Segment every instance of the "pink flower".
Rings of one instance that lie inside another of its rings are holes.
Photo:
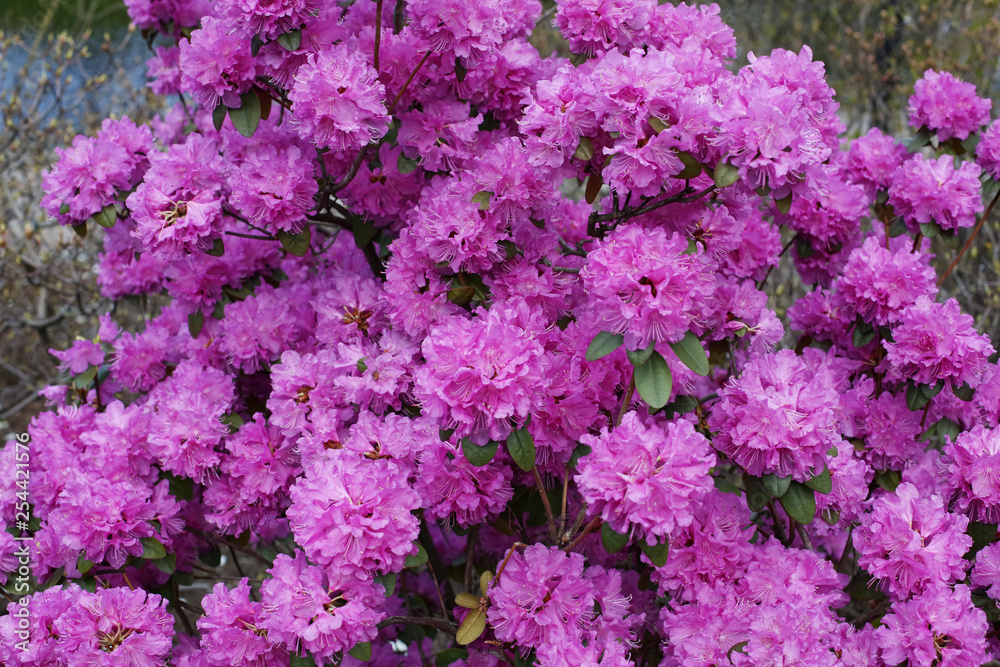
[[[709,472],[717,460],[707,440],[686,421],[679,421],[645,427],[634,412],[629,412],[615,430],[602,429],[599,436],[583,435],[580,442],[591,447],[591,453],[581,459],[575,479],[581,494],[593,512],[598,513],[618,533],[631,533],[633,526],[640,528],[643,535],[654,538],[651,542],[660,541],[670,536],[676,528],[688,526],[693,520],[693,509],[713,487]]]
[[[908,100],[909,125],[915,128],[926,127],[935,132],[941,141],[954,137],[962,141],[982,126],[990,122],[991,100],[977,96],[975,85],[960,80],[948,72],[940,73],[928,68],[914,86],[914,94]]]
[[[974,226],[977,216],[984,208],[980,195],[980,167],[973,162],[965,161],[956,170],[952,156],[943,155],[936,159],[927,159],[921,154],[915,154],[903,163],[896,172],[889,187],[889,203],[906,222],[909,230],[915,234],[919,224],[934,222],[947,230]]]
[[[875,631],[883,660],[888,664],[899,664],[905,661],[912,667],[930,667],[935,664],[944,667],[977,667],[987,661],[985,635],[988,625],[985,613],[973,606],[969,588],[960,583],[953,590],[943,586],[935,586],[909,602],[897,602],[892,605],[891,612],[882,619],[882,626]]]
[[[933,297],[936,293],[936,274],[933,268],[926,263],[923,255],[903,249],[891,252],[875,237],[868,237],[862,247],[852,252],[836,284],[837,292],[843,302],[869,323],[884,326],[899,320],[901,310],[915,303],[919,297]]]
[[[1000,518],[1000,428],[990,430],[978,424],[971,430],[960,433],[954,441],[950,439],[945,443],[941,463],[944,473],[944,484],[943,491],[950,494],[957,509],[969,515],[972,520],[995,524]]]

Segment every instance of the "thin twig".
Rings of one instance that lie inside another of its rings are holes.
[[[633,369],[625,396],[624,396],[621,407],[614,424],[616,428],[621,424],[621,422],[631,403],[635,388],[635,384],[634,369]]]
[[[601,517],[597,516],[589,523],[583,529],[563,551],[569,552],[579,545],[588,534],[602,523]]]
[[[393,100],[388,110],[388,115],[392,116],[395,108],[404,93],[414,78],[417,73],[429,58],[432,52],[431,50],[428,50],[418,64],[410,74],[403,86]]]
[[[943,282],[953,270],[969,248],[991,213],[994,207],[1000,199],[1000,189],[996,194],[986,210],[974,228],[966,242],[944,272],[937,282],[939,288]]]
[[[464,576],[464,591],[468,593],[472,594],[472,589],[474,576],[475,566],[474,567],[476,548],[478,539],[479,525],[475,525],[469,532],[466,541],[466,564]]]
[[[379,73],[380,57],[381,25],[383,0],[376,0],[375,34],[374,48],[373,65],[377,74]]]
[[[536,464],[532,469],[533,475],[539,492],[541,496],[542,503],[546,514],[551,539],[555,540],[557,537],[555,519],[547,493]]]

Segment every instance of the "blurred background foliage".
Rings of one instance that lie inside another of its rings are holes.
[[[0,5],[0,172],[4,180],[0,188],[0,434],[22,431],[28,419],[42,406],[35,396],[38,389],[59,377],[49,347],[66,348],[76,336],[93,337],[96,333],[96,316],[112,306],[97,294],[94,269],[99,240],[96,230],[83,239],[47,220],[39,207],[42,171],[56,159],[55,147],[70,145],[76,133],[95,134],[103,117],[127,115],[140,122],[148,119],[161,105],[143,86],[146,47],[128,26],[121,0],[1,0]],[[994,99],[993,117],[1000,115],[1000,0],[767,0],[721,0],[722,18],[733,27],[741,51],[733,67],[745,66],[749,51],[762,56],[777,47],[796,51],[808,43],[816,59],[824,61],[850,137],[859,136],[874,126],[900,137],[910,136],[905,109],[914,83],[927,68],[947,70],[976,85],[981,95]],[[1000,344],[1000,235],[996,221],[989,221],[959,268],[942,286],[946,296],[957,296],[982,330]],[[554,3],[544,0],[546,10],[531,40],[545,56],[552,51],[568,56],[565,42],[550,26]],[[779,313],[801,289],[787,260],[768,281]],[[136,303],[118,306],[117,319],[143,320],[146,311]],[[938,259],[944,266],[955,251],[941,246]]]

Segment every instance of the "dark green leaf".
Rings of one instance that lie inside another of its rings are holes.
[[[240,427],[244,425],[244,420],[239,414],[232,412],[223,415],[220,420],[222,423],[226,424],[229,429],[230,433],[234,433],[238,431]]]
[[[986,593],[974,592],[971,595],[971,599],[975,607],[983,610],[989,623],[995,623],[1000,620],[1000,609],[998,606],[997,601],[991,598]],[[995,662],[986,663],[988,666],[995,665]]]
[[[623,335],[602,331],[595,336],[589,345],[586,352],[585,357],[587,361],[592,361],[600,359],[613,352],[622,345],[624,339]]]
[[[241,95],[241,104],[239,108],[235,109],[229,109],[229,117],[235,129],[242,135],[247,138],[252,137],[258,126],[261,119],[261,108],[259,100],[255,91],[252,88]]]
[[[689,414],[696,411],[699,405],[698,399],[691,396],[683,395],[678,397],[664,408],[664,414],[666,418],[670,419],[677,415]]]
[[[974,559],[975,555],[983,548],[996,540],[998,527],[997,523],[987,523],[976,521],[970,521],[965,532],[973,539],[973,544],[969,550],[965,555],[969,560]]]
[[[172,553],[161,559],[152,560],[153,565],[166,574],[173,574],[176,569],[176,555]]]
[[[930,142],[932,135],[931,131],[927,127],[922,127],[918,132],[907,144],[907,150],[912,153],[918,151]]]
[[[960,386],[953,386],[952,389],[956,397],[966,402],[971,401],[974,396],[974,391],[967,382],[962,385]]]
[[[808,525],[814,518],[816,510],[815,492],[803,484],[793,481],[786,492],[779,499],[782,506],[791,518],[803,525]]]
[[[925,396],[921,389],[921,385],[917,385],[911,381],[907,383],[906,396],[906,403],[908,408],[912,411],[917,411],[922,409],[928,404],[930,397]]]
[[[669,127],[669,124],[657,117],[651,116],[647,121],[654,132],[657,136],[661,132]]]
[[[364,248],[372,241],[376,234],[376,229],[373,221],[368,221],[357,219],[353,226],[353,234],[356,247],[360,249]]]
[[[470,611],[463,621],[456,634],[456,642],[461,645],[468,645],[480,637],[485,630],[486,626],[486,613],[479,609],[475,609]]]
[[[591,139],[587,137],[582,137],[579,142],[575,150],[573,157],[586,162],[591,160],[594,155],[594,146]]]
[[[96,581],[95,577],[86,577],[81,579],[77,580],[77,583],[85,590],[91,593],[96,593]]]
[[[928,223],[920,223],[919,226],[920,232],[927,238],[934,238],[941,232],[941,228],[936,222],[930,222]]]
[[[208,551],[200,553],[198,557],[204,564],[210,567],[217,567],[221,565],[221,551],[218,545],[213,545]]]
[[[304,656],[291,655],[290,660],[289,667],[317,667],[318,664],[311,654],[308,654]]]
[[[536,448],[532,437],[527,428],[525,427],[511,432],[507,438],[506,442],[508,451],[519,468],[526,472],[530,471],[535,467],[536,457]]]
[[[81,238],[85,238],[87,234],[87,227],[86,223],[81,223],[72,225],[72,230],[77,236]]]
[[[684,166],[683,170],[674,177],[676,178],[686,180],[695,178],[702,173],[702,166],[696,158],[688,152],[678,150],[677,155]]]
[[[62,203],[59,210],[59,214],[61,215],[65,215],[69,213],[70,212],[70,208],[69,204],[64,202],[65,203]]]
[[[884,599],[885,595],[878,589],[876,580],[869,575],[866,571],[861,570],[851,579],[845,590],[853,602],[864,602]]]
[[[821,517],[824,522],[832,526],[837,524],[840,519],[840,512],[827,506],[821,513]]]
[[[187,477],[181,477],[173,475],[168,475],[168,492],[173,496],[181,500],[189,501],[193,499],[194,495],[193,482],[191,478]]]
[[[279,231],[277,235],[282,248],[292,255],[298,257],[304,257],[308,252],[310,247],[311,237],[311,228],[307,225],[303,230],[296,234],[292,234],[286,231]]]
[[[581,458],[591,453],[592,449],[590,446],[583,444],[579,444],[573,451],[570,459],[568,465],[575,468]]]
[[[516,244],[511,241],[499,241],[498,246],[504,249],[504,256],[505,260],[510,260],[515,259],[518,253]]]
[[[194,582],[193,574],[190,572],[177,571],[172,575],[172,579],[180,586],[191,586]]]
[[[745,650],[749,642],[750,641],[744,641],[734,644],[727,652],[727,659],[731,661],[731,657],[734,652],[746,654]]]
[[[733,185],[739,180],[739,170],[731,164],[727,162],[723,162],[718,165],[714,171],[713,178],[716,187],[723,188]]]
[[[213,245],[211,249],[205,251],[208,255],[212,256],[219,257],[223,256],[225,252],[225,248],[223,240],[221,238],[213,239]]]
[[[65,575],[65,568],[62,566],[53,571],[46,580],[42,586],[43,590],[49,588],[57,584]]]
[[[776,207],[780,213],[785,214],[789,212],[792,202],[792,193],[789,193],[788,195],[780,199],[775,199],[774,202]]]
[[[204,321],[204,313],[200,310],[196,310],[188,315],[188,320],[189,332],[192,338],[198,338],[203,327]]]
[[[372,647],[370,642],[362,642],[355,645],[353,648],[348,651],[348,655],[360,661],[366,662],[372,659]]]
[[[408,158],[407,158],[401,151],[397,159],[397,169],[399,173],[405,175],[414,172],[419,166],[417,162]]]
[[[668,365],[664,358],[659,353],[654,351],[652,355],[646,363],[633,369],[634,374],[635,386],[640,396],[647,404],[655,409],[659,409],[665,406],[669,400],[672,389],[672,376]]]
[[[939,235],[942,242],[951,249],[956,249],[960,246],[961,240],[956,230],[946,230],[942,229]]]
[[[895,491],[901,481],[901,474],[895,470],[886,470],[882,471],[875,471],[874,480],[879,487],[891,493]]]
[[[260,36],[256,34],[252,36],[250,46],[251,56],[256,57],[257,56],[264,43]]]
[[[85,389],[89,387],[97,375],[98,367],[93,365],[88,367],[85,371],[77,375],[74,379],[73,386],[78,389]]]
[[[931,399],[940,393],[944,386],[943,382],[939,382],[932,385],[919,385],[921,393],[928,399]]]
[[[113,204],[109,204],[101,209],[100,211],[93,216],[95,222],[105,228],[110,228],[114,226],[117,220],[117,207]]]
[[[832,481],[830,472],[828,467],[824,467],[824,471],[805,482],[806,486],[822,494],[829,494],[832,490]]]
[[[695,373],[703,377],[709,374],[710,368],[707,355],[698,338],[693,332],[688,331],[680,342],[670,343],[670,345],[675,354],[682,363]]]
[[[713,482],[716,489],[723,493],[732,493],[738,496],[742,495],[738,487],[728,480],[722,477],[713,476]]]
[[[458,57],[455,62],[455,71],[456,79],[460,84],[464,81],[467,75],[467,69]]]
[[[409,568],[414,568],[419,567],[428,562],[429,558],[427,553],[423,546],[418,542],[414,542],[414,544],[417,548],[417,553],[407,556],[405,560],[404,567]]]
[[[447,300],[459,306],[463,306],[468,304],[473,300],[476,295],[476,289],[471,286],[458,286],[448,290],[447,295]]]
[[[439,429],[439,437],[442,442],[448,442],[454,433],[454,429]]]
[[[77,564],[77,568],[81,576],[86,575],[93,567],[95,563],[85,558],[86,557],[82,554],[78,557]]]
[[[859,316],[856,321],[852,333],[852,343],[857,348],[863,347],[870,343],[874,338],[876,331],[874,327]]]
[[[216,130],[221,130],[225,120],[228,110],[226,106],[220,103],[214,108],[212,116],[213,124]]]
[[[397,573],[387,573],[385,574],[381,574],[375,575],[374,580],[377,583],[383,586],[387,598],[392,596],[395,590],[397,582]]]
[[[902,218],[898,218],[889,226],[889,234],[890,238],[895,238],[904,234],[908,231],[905,222]]]
[[[358,372],[362,374],[368,370],[368,366],[365,362],[366,357],[361,357],[356,363],[356,367]]]
[[[795,246],[796,252],[800,258],[806,259],[815,254],[815,251],[810,240],[807,236],[799,235],[795,241]]]
[[[161,559],[166,557],[167,553],[163,544],[154,537],[143,537],[139,539],[143,547],[142,558],[153,560]]]
[[[772,497],[780,497],[787,491],[791,484],[792,480],[791,476],[785,477],[778,477],[777,475],[768,473],[762,476],[761,481],[765,489],[769,492]]]
[[[664,542],[650,545],[646,539],[641,540],[639,545],[642,552],[650,561],[655,567],[663,567],[667,560],[669,552],[669,540],[664,537]]]
[[[629,540],[629,535],[619,533],[612,528],[609,523],[603,522],[601,526],[600,532],[602,544],[605,550],[610,554],[616,553],[626,546]]]
[[[463,437],[461,441],[461,446],[463,454],[468,462],[476,467],[481,467],[487,465],[494,457],[499,445],[498,441],[491,440],[485,445],[481,446],[474,444],[469,437]]]
[[[639,366],[645,364],[650,358],[655,350],[655,343],[651,343],[647,348],[640,350],[630,350],[626,349],[626,355],[630,362],[634,366]]]
[[[435,667],[445,667],[459,660],[464,660],[469,657],[469,652],[467,650],[453,647],[443,650],[435,656]]]
[[[302,39],[302,32],[299,28],[282,34],[277,37],[277,41],[282,47],[288,51],[296,51],[300,47]]]

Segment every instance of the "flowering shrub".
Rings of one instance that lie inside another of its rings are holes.
[[[7,665],[141,665],[430,664],[464,667],[594,665],[979,665],[998,658],[1000,415],[994,347],[953,299],[940,301],[928,238],[970,242],[998,199],[990,104],[948,73],[927,72],[909,105],[917,136],[906,147],[876,130],[852,143],[843,139],[833,92],[809,49],[761,55],[732,72],[736,44],[715,7],[587,0],[562,1],[552,16],[575,56],[541,58],[525,39],[542,12],[538,0],[402,0],[398,3],[226,0],[215,3],[129,0],[133,20],[165,41],[150,63],[158,90],[179,89],[183,101],[146,128],[123,118],[58,154],[42,205],[64,225],[107,227],[99,283],[113,297],[163,292],[173,299],[141,332],[125,332],[107,316],[96,339],[55,352],[71,381],[43,392],[55,408],[32,421],[31,491],[2,488],[0,566],[11,587],[17,536],[29,543],[36,587],[0,617],[0,654]],[[811,290],[782,322],[768,306],[767,276],[787,251]],[[10,442],[0,453],[3,470],[15,470],[20,443]],[[189,593],[196,577],[214,585],[197,606]],[[221,576],[222,546],[241,577]],[[239,558],[262,566],[245,577]],[[787,326],[793,348],[776,349]]]

